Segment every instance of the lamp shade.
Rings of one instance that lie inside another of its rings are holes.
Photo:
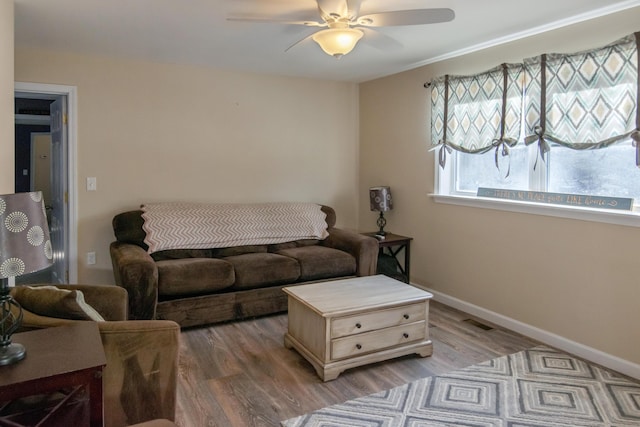
[[[360,30],[348,28],[332,28],[320,31],[313,34],[312,38],[321,48],[324,52],[338,58],[352,51],[356,44],[363,36],[363,32]]]
[[[0,195],[0,278],[5,278],[19,276],[41,270],[52,264],[53,255],[42,194],[39,190],[38,192],[34,192]]]
[[[369,191],[370,199],[370,210],[373,211],[385,212],[393,209],[393,205],[390,187],[387,186],[371,187]]]

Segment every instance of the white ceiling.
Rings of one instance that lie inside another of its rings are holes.
[[[165,62],[194,64],[254,72],[345,81],[360,82],[410,69],[451,56],[640,5],[640,0],[363,0],[360,15],[384,11],[444,7],[453,9],[457,17],[450,23],[379,28],[379,32],[402,45],[382,50],[371,45],[376,34],[367,33],[352,52],[340,59],[327,56],[311,39],[299,44],[285,53],[286,48],[319,29],[311,27],[279,24],[235,22],[225,19],[231,16],[265,16],[279,19],[320,20],[315,0],[15,0],[15,45]]]

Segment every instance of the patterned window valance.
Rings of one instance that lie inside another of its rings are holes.
[[[640,41],[640,33],[635,33],[604,47],[572,54],[547,54],[524,60],[522,64],[504,64],[488,71],[472,76],[443,76],[431,81],[432,120],[431,125],[433,150],[439,149],[439,163],[444,168],[447,153],[451,153],[453,149],[466,153],[485,153],[495,146],[497,167],[499,153],[505,156],[524,134],[524,144],[538,143],[542,160],[550,148],[549,142],[580,150],[604,148],[612,144],[632,138],[637,150],[636,163],[640,167],[640,130],[638,45]],[[524,121],[521,111],[524,103]]]
[[[484,153],[496,147],[496,157],[500,150],[508,152],[508,147],[516,144],[520,135],[522,111],[523,77],[523,64],[503,64],[495,68],[479,74],[468,76],[443,76],[431,82],[432,120],[432,144],[440,148],[440,163],[443,168],[446,161],[446,153],[453,149],[467,153]]]
[[[538,142],[542,159],[549,150],[549,142],[580,150],[599,149],[632,137],[637,145],[640,122],[638,107],[638,39],[640,32],[628,36],[602,48],[571,54],[547,54],[525,60],[525,107],[526,145]]]

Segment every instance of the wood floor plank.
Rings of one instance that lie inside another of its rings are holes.
[[[413,355],[347,370],[335,380],[324,383],[318,378],[313,367],[294,350],[284,348],[283,336],[287,329],[287,315],[281,314],[241,321],[183,330],[181,337],[176,422],[180,427],[255,427],[278,426],[280,421],[337,403],[401,385],[417,379],[440,374],[538,345],[535,341],[439,303],[431,301],[429,322],[431,338],[433,342],[433,355],[425,358]],[[465,319],[473,319],[491,328],[486,330]]]

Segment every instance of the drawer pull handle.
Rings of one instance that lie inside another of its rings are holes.
[[[356,344],[356,348],[359,350],[362,349],[362,345],[360,344]]]
[[[409,319],[410,316],[407,314],[405,314],[403,315],[404,319]]]
[[[356,328],[360,329],[362,326],[360,323],[356,323]]]
[[[403,337],[406,338],[410,337],[409,336],[407,333],[403,333]]]

